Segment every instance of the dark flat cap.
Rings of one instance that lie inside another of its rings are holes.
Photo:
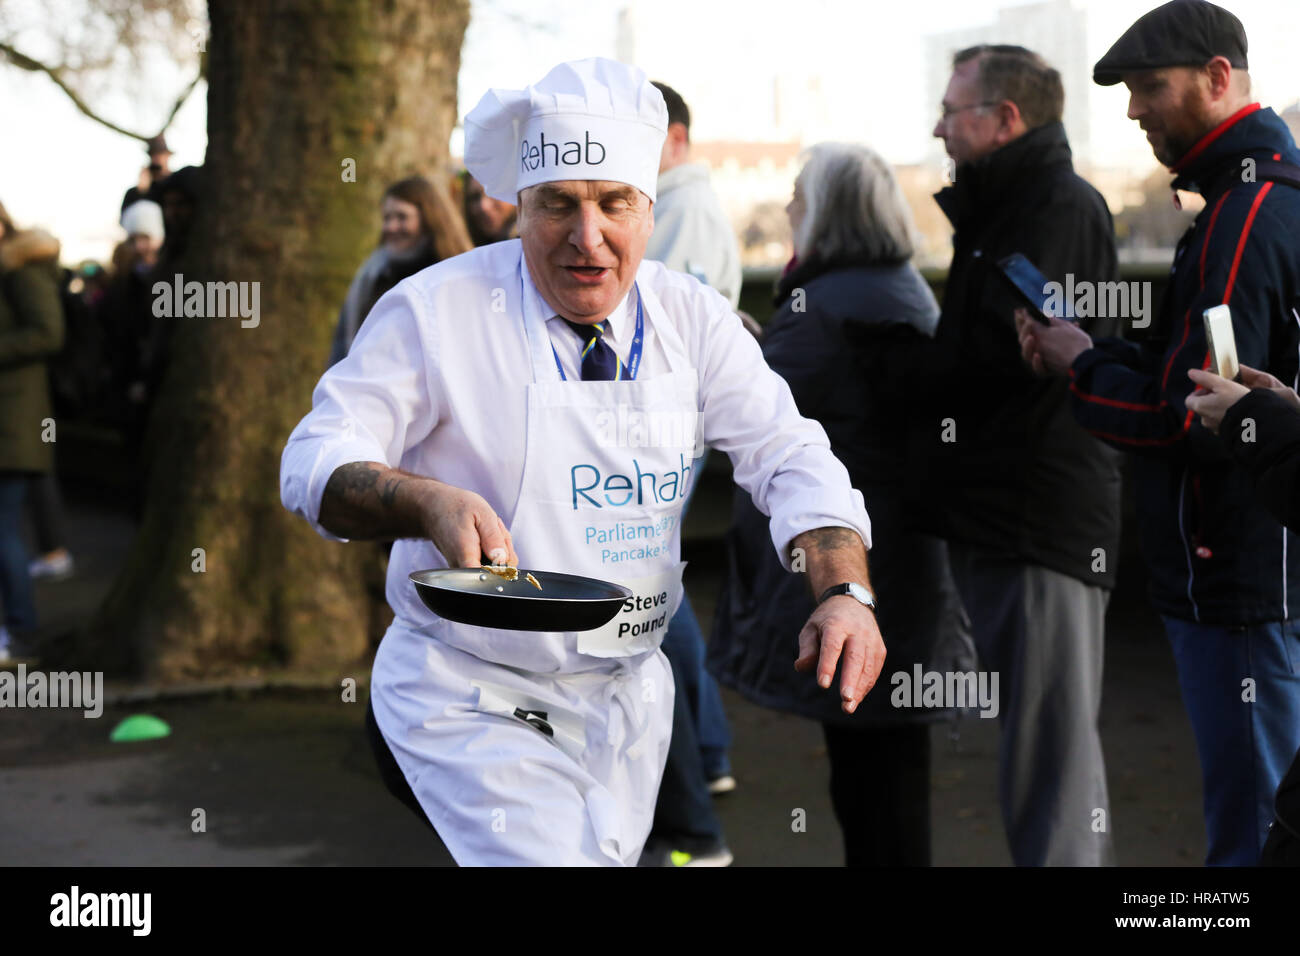
[[[147,151],[150,156],[160,153],[169,153],[171,152],[163,135],[161,134],[148,140],[146,144]]]
[[[1180,66],[1202,66],[1216,56],[1225,56],[1235,69],[1247,69],[1247,38],[1241,22],[1230,12],[1205,0],[1172,0],[1140,17],[1112,46],[1094,67],[1093,78],[1095,83],[1105,86],[1118,84],[1123,73]]]

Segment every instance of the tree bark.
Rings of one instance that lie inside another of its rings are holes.
[[[382,619],[376,612],[373,582],[381,555],[377,545],[328,543],[280,505],[278,477],[281,453],[291,430],[309,409],[311,392],[324,367],[337,315],[353,272],[375,246],[380,195],[388,183],[414,173],[444,175],[448,139],[456,117],[456,85],[462,39],[469,19],[469,0],[259,0],[210,0],[208,142],[202,200],[184,264],[184,280],[258,283],[261,315],[256,327],[243,327],[240,317],[175,317],[170,364],[150,429],[146,512],[127,564],[78,651],[104,669],[171,681],[285,670],[303,674],[334,674],[364,659]],[[344,181],[344,161],[355,161],[355,182]]]

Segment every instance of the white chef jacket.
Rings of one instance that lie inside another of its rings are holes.
[[[346,358],[329,369],[313,391],[313,408],[292,432],[282,456],[281,495],[285,507],[307,519],[323,537],[342,541],[318,524],[324,486],[337,466],[373,460],[479,493],[509,526],[518,500],[524,455],[526,391],[532,375],[519,295],[533,296],[550,315],[529,275],[519,239],[488,245],[443,261],[400,282],[381,298],[365,321]],[[783,564],[790,569],[789,544],[799,533],[836,525],[855,530],[870,547],[870,524],[862,496],[832,452],[822,426],[800,416],[786,383],[766,365],[758,345],[722,297],[693,278],[646,259],[636,274],[645,307],[670,322],[681,338],[699,376],[699,414],[703,441],[731,457],[736,481],[771,520],[771,536]],[[387,598],[396,616],[415,628],[431,619],[407,577],[430,565],[391,560],[388,571]],[[633,334],[636,297],[630,293],[609,317],[610,344],[626,361]],[[548,323],[551,340],[568,378],[579,379],[579,336],[555,318]],[[669,373],[668,359],[647,320],[639,378]],[[528,567],[528,541],[514,541],[521,566]]]

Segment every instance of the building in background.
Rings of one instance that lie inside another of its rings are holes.
[[[782,265],[790,257],[791,243],[790,232],[784,210],[791,197],[799,166],[800,143],[796,141],[778,142],[725,142],[696,142],[692,144],[692,161],[706,164],[710,170],[711,183],[737,235],[743,266]]]
[[[738,102],[730,86],[705,81],[708,64],[699,65],[700,73],[656,77],[680,89],[695,117],[724,118],[723,129],[742,131],[742,137],[694,141],[694,159],[710,167],[712,184],[734,229],[746,267],[782,266],[790,256],[790,233],[785,211],[800,165],[800,151],[821,139],[837,139],[831,110],[832,74],[816,58],[752,62],[746,72],[746,97]],[[1003,6],[987,25],[927,35],[923,42],[926,98],[936,114],[951,72],[953,52],[982,43],[1013,43],[1039,53],[1060,72],[1065,92],[1065,124],[1077,170],[1103,194],[1114,216],[1121,259],[1127,263],[1168,261],[1179,236],[1200,207],[1200,196],[1183,194],[1181,208],[1175,208],[1169,189],[1172,175],[1152,160],[1140,165],[1109,165],[1105,143],[1093,143],[1091,120],[1092,63],[1087,54],[1087,13],[1073,0],[1042,0],[1038,3]],[[940,139],[932,139],[924,162],[893,165],[918,227],[917,265],[942,269],[952,256],[952,228],[932,197],[949,182],[949,164]],[[629,0],[616,16],[615,55],[625,62],[636,62],[654,47],[656,21],[641,0]],[[1279,111],[1300,140],[1300,102]]]
[[[655,75],[652,59],[642,64],[655,37],[654,9],[633,0],[621,8],[616,17],[614,47],[618,60],[647,66],[653,79],[665,81],[681,92],[693,115],[693,133],[700,118],[709,117],[706,127],[743,131],[744,139],[692,139],[692,160],[709,166],[711,183],[736,234],[744,266],[782,266],[791,254],[790,232],[785,212],[799,167],[798,157],[803,147],[825,137],[833,125],[827,88],[830,81],[815,61],[804,64],[785,61],[757,61],[746,68],[747,95],[739,102],[731,88],[709,81],[713,66],[706,62],[683,66],[671,75]]]

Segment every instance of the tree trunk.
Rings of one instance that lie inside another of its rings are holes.
[[[455,119],[460,48],[469,17],[469,0],[258,0],[210,0],[206,190],[184,264],[185,280],[257,283],[261,320],[209,316],[176,318],[168,371],[151,425],[146,513],[126,566],[79,651],[107,670],[171,681],[282,670],[303,674],[337,674],[366,656],[376,624],[374,579],[383,556],[378,545],[328,543],[280,505],[278,477],[281,453],[291,430],[309,409],[311,391],[323,370],[337,316],[352,275],[377,241],[379,199],[386,184],[415,172],[443,176],[448,139]],[[346,181],[347,160],[355,162],[355,182]]]

